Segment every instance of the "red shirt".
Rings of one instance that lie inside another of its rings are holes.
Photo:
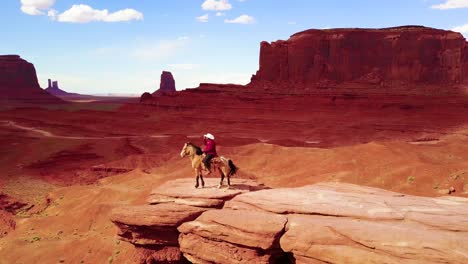
[[[205,138],[204,141],[204,145],[203,152],[207,154],[211,154],[215,156],[217,156],[216,148],[216,144],[215,141],[207,138]]]

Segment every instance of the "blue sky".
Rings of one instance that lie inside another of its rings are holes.
[[[91,94],[115,93],[120,94],[140,94],[145,91],[153,91],[158,88],[161,71],[166,69],[174,73],[178,90],[198,86],[199,82],[246,83],[258,68],[259,44],[262,40],[271,41],[287,38],[294,33],[310,28],[365,27],[377,28],[404,25],[422,25],[445,29],[455,29],[468,36],[468,0],[357,0],[353,1],[335,0],[322,1],[302,0],[116,0],[109,1],[87,0],[7,0],[0,3],[0,54],[18,54],[35,65],[41,86],[45,87],[48,78],[58,80],[61,88],[68,91]]]

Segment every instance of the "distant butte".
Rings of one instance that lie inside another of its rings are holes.
[[[306,90],[312,88],[327,88],[351,86],[396,88],[402,85],[444,85],[452,86],[468,82],[468,44],[463,36],[459,33],[420,26],[404,26],[380,29],[364,29],[358,28],[318,30],[312,29],[294,34],[286,41],[281,40],[270,43],[263,41],[260,46],[260,68],[252,78],[248,87],[268,89],[285,89],[293,87],[299,90]]]
[[[175,80],[171,72],[165,71],[163,71],[160,78],[160,85],[159,89],[152,93],[153,94],[147,92],[143,93],[140,98],[140,102],[143,102],[152,100],[153,96],[158,96],[172,94],[176,92]]]
[[[59,103],[64,101],[44,91],[39,85],[34,65],[21,58],[17,55],[0,55],[0,100],[37,103]]]
[[[165,71],[163,71],[161,75],[160,84],[160,88],[152,94],[154,95],[158,95],[167,93],[171,93],[176,92],[175,80],[171,72]]]
[[[59,97],[76,97],[81,95],[74,93],[69,93],[59,88],[58,81],[51,81],[51,79],[48,79],[48,87],[44,90],[46,91],[52,95]]]

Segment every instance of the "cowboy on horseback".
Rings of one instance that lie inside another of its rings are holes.
[[[212,134],[208,133],[204,135],[203,142],[204,143],[203,152],[205,154],[205,158],[203,160],[204,165],[208,172],[208,174],[211,173],[211,161],[213,158],[218,156],[216,149],[216,144],[214,140],[215,138]]]

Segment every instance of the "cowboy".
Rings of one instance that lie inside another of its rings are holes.
[[[211,174],[211,168],[210,163],[213,158],[217,156],[216,148],[216,144],[214,140],[215,138],[212,134],[208,133],[204,135],[203,141],[204,145],[203,152],[206,155],[203,161],[204,164],[209,174],[210,172]]]

